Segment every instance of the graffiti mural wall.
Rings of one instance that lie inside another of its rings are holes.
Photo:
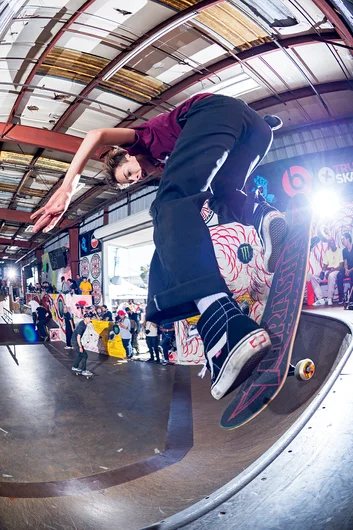
[[[262,247],[254,229],[237,223],[224,225],[212,226],[210,231],[220,271],[235,299],[240,303],[246,300],[250,306],[250,315],[256,322],[260,322],[272,280],[272,275],[265,271],[263,264]],[[177,352],[175,352],[173,361],[182,364],[204,364],[203,345],[197,331],[196,325],[199,317],[193,317],[176,323],[176,330]],[[334,238],[338,247],[343,249],[341,238],[344,232],[348,232],[353,235],[353,201],[343,205],[334,215],[331,219],[325,219],[325,224]],[[308,270],[308,279],[310,274],[319,274],[322,268],[324,254],[328,248],[327,243],[320,242],[314,248],[310,255]],[[322,224],[322,217],[313,217],[312,236],[316,235],[317,226]],[[333,301],[338,301],[337,289],[336,289]],[[324,294],[326,286],[322,288]]]
[[[250,226],[244,226],[238,222],[225,225],[211,226],[210,231],[220,271],[235,299],[240,303],[247,301],[250,307],[250,316],[258,323],[261,319],[273,276],[264,269],[261,244],[254,228]],[[203,344],[197,332],[196,325],[199,317],[193,317],[176,323],[176,331],[177,351],[173,360],[179,364],[204,364]],[[208,225],[209,220],[213,223],[215,218],[207,213],[207,205],[203,207],[202,215]]]

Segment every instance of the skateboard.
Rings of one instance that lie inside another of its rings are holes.
[[[73,372],[76,376],[80,376],[78,375],[85,377],[87,378],[85,379],[91,379],[96,375],[93,373],[90,375],[83,375],[82,372]]]
[[[274,273],[270,290],[260,325],[265,328],[271,339],[272,346],[248,379],[240,386],[237,393],[222,415],[220,422],[221,427],[227,429],[234,429],[246,424],[266,408],[282,389],[288,375],[307,381],[314,375],[315,367],[313,362],[309,359],[304,359],[295,366],[291,365],[291,358],[302,306],[306,281],[309,253],[312,243],[310,236],[312,213],[310,203],[307,197],[302,194],[297,194],[291,199],[286,214],[288,231],[282,251]]]

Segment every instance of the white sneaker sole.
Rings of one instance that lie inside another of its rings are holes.
[[[242,341],[237,344],[229,354],[223,365],[217,378],[211,388],[211,393],[214,398],[218,400],[220,399],[244,382],[251,374],[254,369],[260,362],[271,346],[271,342],[268,334],[265,330],[261,328],[250,333],[244,337]]]
[[[264,246],[264,266],[268,272],[273,273],[281,253],[283,243],[287,233],[287,224],[284,215],[277,212],[270,212],[264,219],[261,229]]]

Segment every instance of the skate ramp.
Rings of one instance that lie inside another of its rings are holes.
[[[91,368],[100,376],[90,381],[70,375],[70,351],[65,351],[56,343],[46,348],[39,344],[35,353],[28,346],[22,354],[37,377],[33,386],[33,374],[27,371],[27,410],[15,398],[13,381],[20,387],[22,375],[2,359],[5,385],[0,400],[0,410],[7,410],[8,414],[2,417],[0,425],[7,432],[2,450],[3,474],[0,486],[0,521],[4,529],[19,529],[28,520],[30,524],[55,525],[59,521],[62,528],[71,528],[73,519],[78,527],[90,528],[135,530],[172,516],[210,495],[253,465],[283,437],[306,410],[330,376],[347,348],[350,327],[337,319],[311,313],[302,313],[293,356],[294,360],[310,356],[317,366],[315,377],[309,382],[300,382],[293,377],[288,379],[281,393],[268,408],[250,423],[232,432],[219,428],[220,417],[233,396],[218,402],[210,397],[209,380],[198,378],[199,367],[165,367],[141,363],[118,364],[116,359],[90,353]],[[16,414],[20,414],[22,422],[15,425]],[[38,391],[45,394],[38,400]],[[6,408],[10,397],[11,407]],[[57,392],[52,400],[54,387]]]

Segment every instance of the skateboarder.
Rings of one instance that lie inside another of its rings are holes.
[[[45,308],[42,301],[40,301],[38,306],[36,309],[36,325],[38,330],[39,336],[47,342],[50,340],[49,333],[47,325],[47,321],[48,319],[51,315],[49,311]]]
[[[201,313],[198,329],[204,344],[206,365],[211,374],[211,393],[216,399],[220,399],[238,385],[259,362],[270,346],[269,335],[239,309],[219,271],[209,231],[200,214],[201,208],[207,199],[215,212],[226,207],[233,221],[244,221],[245,195],[242,190],[248,177],[267,153],[273,138],[273,131],[283,124],[277,116],[262,117],[241,100],[221,95],[203,94],[194,96],[169,113],[160,115],[134,128],[101,129],[90,131],[82,143],[71,164],[62,185],[50,199],[45,207],[39,209],[31,218],[37,218],[34,231],[42,229],[47,232],[59,222],[69,205],[84,166],[100,145],[124,146],[110,153],[106,159],[107,180],[115,187],[125,187],[164,169],[157,195],[151,207],[154,226],[155,253],[151,262],[146,320],[156,322],[178,320]],[[279,251],[286,234],[286,224],[282,215],[266,203],[256,204],[253,222],[263,245],[265,267],[272,273],[279,255]]]
[[[77,372],[81,372],[83,376],[88,376],[93,375],[92,372],[86,369],[86,365],[87,355],[82,344],[82,337],[86,331],[87,325],[91,322],[90,316],[86,313],[84,316],[82,321],[80,321],[73,333],[71,341],[73,346],[74,351],[77,352],[78,356],[74,365],[72,368],[72,371]],[[82,363],[82,368],[79,368],[80,363]]]

